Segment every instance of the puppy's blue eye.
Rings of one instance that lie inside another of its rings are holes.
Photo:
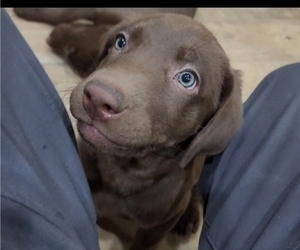
[[[182,71],[184,72],[179,73],[178,80],[180,84],[184,87],[188,89],[190,89],[196,86],[197,82],[197,80],[195,76],[192,72],[186,71]]]
[[[121,35],[117,37],[115,44],[116,49],[118,50],[122,50],[126,45],[126,39],[124,35]]]

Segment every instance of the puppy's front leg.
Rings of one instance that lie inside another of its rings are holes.
[[[201,202],[201,198],[198,190],[198,186],[197,184],[193,187],[190,201],[185,211],[180,218],[173,229],[172,230],[173,233],[187,237],[191,236],[191,235],[196,233],[199,228],[201,220],[200,216],[200,210],[199,210]]]
[[[145,229],[146,228],[141,228],[137,230],[133,243],[129,250],[154,250],[162,239],[165,237],[170,230],[176,223],[180,217],[181,213],[172,218],[168,221],[162,224],[155,226],[154,227]]]

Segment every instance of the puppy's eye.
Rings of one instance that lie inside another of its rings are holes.
[[[118,36],[115,43],[115,48],[120,51],[126,46],[126,40],[125,36],[121,34],[121,35]]]
[[[188,71],[184,71],[178,74],[178,81],[184,88],[188,89],[192,89],[196,87],[197,83],[197,78],[193,72]]]

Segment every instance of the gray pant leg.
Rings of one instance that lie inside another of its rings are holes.
[[[227,250],[293,250],[300,249],[300,63],[283,67],[269,74],[261,83],[244,105],[244,123],[241,130],[224,152],[215,158],[212,164],[207,164],[201,177],[199,185],[205,200],[205,215],[203,231],[200,238],[199,249],[204,250],[210,249]]]
[[[99,249],[95,222],[96,218],[90,192],[77,152],[74,142],[74,136],[69,119],[62,103],[56,91],[41,66],[5,11],[2,8],[1,13],[1,166],[1,249],[27,249],[34,250],[49,249],[54,250]]]

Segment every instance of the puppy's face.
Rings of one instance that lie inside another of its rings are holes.
[[[74,89],[71,96],[71,112],[78,121],[78,130],[82,137],[97,149],[117,155],[131,156],[141,156],[154,151],[161,151],[165,149],[174,147],[196,133],[214,114],[219,109],[222,92],[222,86],[230,68],[228,58],[212,34],[199,23],[185,16],[168,14],[161,14],[142,18],[138,20],[124,21],[120,23],[108,32],[99,46],[101,50],[99,68]]]

